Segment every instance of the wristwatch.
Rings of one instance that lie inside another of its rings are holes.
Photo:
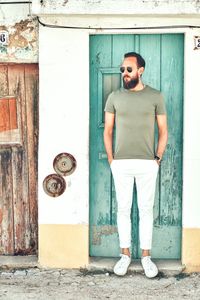
[[[160,161],[161,161],[161,158],[159,156],[155,155],[154,159],[155,157],[155,160]]]

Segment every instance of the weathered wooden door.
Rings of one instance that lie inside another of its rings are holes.
[[[7,255],[21,255],[36,254],[37,250],[37,170],[38,124],[38,64],[0,64],[0,254]]]
[[[184,36],[181,34],[151,34],[147,35],[95,35],[90,37],[90,143],[90,256],[119,256],[119,251],[116,220],[116,203],[114,186],[103,143],[104,115],[104,107],[108,94],[113,90],[117,89],[121,84],[121,79],[119,69],[124,53],[131,51],[139,52],[146,59],[146,68],[143,77],[143,81],[156,89],[161,90],[164,95],[166,103],[168,115],[169,137],[168,143],[164,159],[160,168],[157,183],[157,190],[154,211],[154,224],[152,256],[158,258],[172,258],[176,259],[180,258],[181,253],[182,183],[182,132],[183,110],[183,66]],[[133,257],[138,258],[140,254],[138,232],[138,217],[136,189],[134,191],[132,214],[132,239],[133,237],[132,249]]]

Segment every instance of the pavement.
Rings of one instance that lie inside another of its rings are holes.
[[[138,300],[161,299],[200,299],[200,273],[194,273],[188,274],[183,272],[184,266],[181,266],[180,262],[175,261],[171,261],[167,268],[167,262],[157,261],[160,271],[158,276],[153,279],[146,278],[138,261],[132,263],[128,273],[123,277],[116,276],[112,271],[113,263],[113,259],[93,259],[87,269],[49,269],[39,267],[36,257],[9,257],[0,257],[0,299],[11,300],[39,299],[40,300],[57,300],[74,299],[78,300],[107,299],[134,299]]]

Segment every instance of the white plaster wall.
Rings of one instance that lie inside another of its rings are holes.
[[[3,25],[13,25],[18,22],[25,19],[30,16],[31,10],[31,6],[28,4],[1,4],[0,2],[0,24]],[[3,1],[1,2],[5,2],[7,1]],[[7,2],[9,2],[8,0]]]
[[[188,228],[200,228],[200,191],[199,193],[200,185],[200,177],[199,173],[200,167],[200,127],[199,123],[200,117],[200,97],[199,88],[200,86],[199,81],[200,59],[200,50],[193,50],[194,36],[200,36],[200,30],[190,30],[185,35],[185,89],[184,112],[184,151],[183,174],[183,227]]]
[[[74,31],[63,29],[50,29],[41,27],[39,40],[40,46],[39,64],[40,68],[40,108],[39,155],[39,224],[69,224],[88,223],[88,212],[89,190],[88,168],[89,164],[88,160],[89,130],[89,46],[88,33],[81,31]],[[62,152],[67,152],[72,154],[77,160],[77,169],[71,176],[65,177],[68,185],[66,190],[63,195],[53,198],[47,195],[43,190],[42,182],[47,175],[55,172],[53,169],[53,160],[55,156]]]
[[[143,14],[169,14],[173,15],[180,14],[198,14],[200,9],[200,5],[199,1],[195,0],[134,0],[86,0],[44,0],[42,1],[38,0],[33,1],[33,12],[37,14],[81,14],[97,14],[95,15],[101,14],[124,15]]]

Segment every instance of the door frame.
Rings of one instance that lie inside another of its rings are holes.
[[[190,34],[190,31],[187,29],[156,29],[158,30],[150,29],[145,29],[117,30],[114,29],[110,30],[103,30],[100,32],[92,31],[91,29],[89,36],[92,35],[101,35],[105,34],[106,35],[110,34],[114,35],[125,34],[123,35],[130,34],[137,35],[150,34],[148,35],[157,34],[183,34],[184,42],[184,44],[183,71],[184,80],[183,85],[183,119],[182,124],[183,128],[182,133],[183,142],[182,155],[182,206],[181,204],[182,209],[181,214],[182,214],[181,227],[182,228],[181,233],[181,241],[180,239],[181,246],[180,244],[181,249],[180,251],[181,261],[184,261],[183,255],[184,251],[183,230],[184,219],[183,218],[184,209],[185,197],[184,193],[185,175],[185,150],[184,152],[185,146],[185,137],[184,133],[185,123],[185,103],[186,95],[185,80],[187,80],[186,71],[186,66],[189,67],[189,63],[186,56],[185,52],[187,48],[187,41],[188,37],[186,36]],[[90,212],[91,194],[89,191],[89,214],[90,216]],[[89,77],[89,96],[90,94],[90,89],[91,79],[89,75]],[[91,102],[91,98],[89,98],[89,108]],[[90,230],[90,217],[89,219],[89,232]],[[90,67],[90,58],[89,60],[89,69]],[[90,139],[89,141],[89,148],[90,146]],[[91,126],[90,123],[89,121],[89,126]],[[90,165],[90,161],[89,159],[89,163]],[[90,173],[89,176],[90,178]],[[90,185],[90,180],[89,183]],[[90,186],[89,189],[90,191]]]

